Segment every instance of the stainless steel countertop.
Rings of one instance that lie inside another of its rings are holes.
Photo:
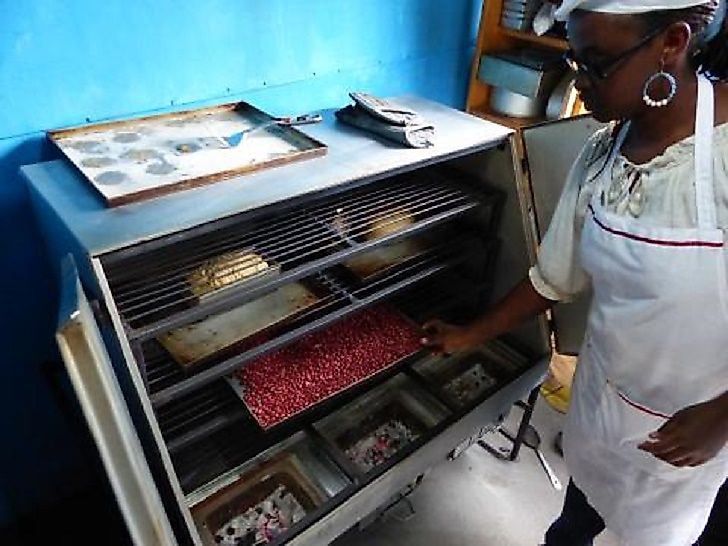
[[[30,184],[34,199],[42,200],[42,209],[50,209],[67,228],[89,255],[98,255],[263,206],[359,180],[382,176],[494,146],[503,141],[513,132],[509,129],[425,99],[407,96],[395,100],[420,112],[426,120],[436,126],[436,145],[427,149],[407,149],[395,144],[391,144],[336,121],[332,110],[324,112],[324,122],[302,128],[305,133],[327,144],[329,148],[327,156],[294,163],[137,203],[112,208],[108,208],[83,176],[67,160],[58,160],[21,167],[21,172]]]

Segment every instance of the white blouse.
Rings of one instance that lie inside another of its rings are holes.
[[[608,127],[597,132],[590,138],[573,166],[553,218],[539,250],[537,264],[530,269],[529,276],[534,287],[543,297],[555,301],[570,301],[589,286],[590,280],[580,264],[579,247],[586,210],[595,189],[596,179],[606,163],[613,127]],[[689,137],[668,147],[664,153],[644,164],[633,164],[619,153],[611,173],[612,181],[606,195],[606,206],[610,212],[639,219],[639,221],[656,226],[678,228],[693,227],[697,224],[694,179],[694,137]],[[728,229],[728,123],[714,128],[714,180],[719,228]]]

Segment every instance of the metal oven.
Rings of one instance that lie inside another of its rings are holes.
[[[325,544],[389,502],[433,466],[460,452],[498,424],[513,403],[531,390],[544,375],[551,342],[544,319],[466,355],[434,359],[417,348],[417,326],[430,317],[467,321],[524,276],[534,256],[539,233],[524,153],[508,129],[418,98],[404,100],[437,127],[437,145],[427,150],[402,150],[337,124],[332,115],[305,132],[330,147],[326,157],[290,165],[143,202],[107,209],[71,165],[61,160],[24,167],[37,215],[63,286],[57,342],[134,544]],[[576,146],[594,126],[584,119],[569,134]],[[549,137],[528,159],[535,163],[553,141]],[[309,377],[306,359],[328,364]],[[542,209],[557,197],[559,188],[549,188]],[[557,180],[564,166],[547,166]]]

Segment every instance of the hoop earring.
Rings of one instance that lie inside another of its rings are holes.
[[[649,107],[658,108],[667,106],[674,98],[677,92],[678,85],[676,79],[673,75],[661,68],[658,72],[652,75],[646,82],[643,89],[643,100]],[[667,80],[670,86],[670,90],[667,97],[661,100],[655,100],[650,95],[650,86],[661,78]]]

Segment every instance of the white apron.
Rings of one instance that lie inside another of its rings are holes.
[[[695,542],[703,530],[718,489],[728,476],[728,449],[723,449],[715,459],[697,468],[676,468],[637,448],[672,415],[685,407],[716,398],[728,389],[728,287],[725,236],[717,227],[713,180],[713,136],[714,104],[712,85],[700,75],[695,141],[697,228],[679,229],[656,227],[608,212],[603,205],[604,194],[611,180],[613,164],[629,129],[622,131],[589,207],[582,235],[581,254],[582,266],[591,275],[594,297],[564,433],[564,453],[573,480],[625,546],[689,546]]]

